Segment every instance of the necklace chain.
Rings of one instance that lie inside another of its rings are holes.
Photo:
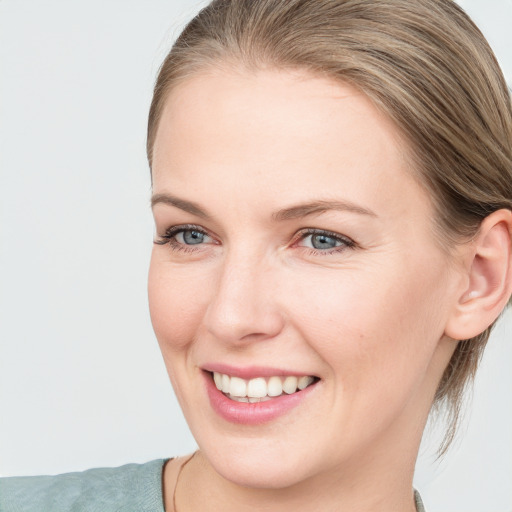
[[[183,468],[189,463],[198,452],[199,451],[196,451],[180,466],[176,480],[175,486],[174,486],[172,502],[173,506],[173,512],[178,512],[176,504],[176,493],[179,483]]]

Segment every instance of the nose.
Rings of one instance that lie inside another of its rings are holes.
[[[203,320],[205,328],[218,340],[233,344],[239,344],[270,339],[276,336],[282,331],[284,324],[283,313],[279,307],[276,298],[278,285],[276,272],[263,262],[254,258],[232,256],[226,260],[218,274],[214,295],[208,306]]]

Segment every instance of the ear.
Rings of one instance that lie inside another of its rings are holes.
[[[453,339],[460,340],[472,338],[481,333],[495,321],[506,305],[512,292],[512,211],[505,209],[494,212],[483,220],[476,238],[466,246],[467,252],[465,260],[467,269],[464,279],[465,284],[446,326],[445,334]]]

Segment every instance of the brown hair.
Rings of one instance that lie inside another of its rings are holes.
[[[214,0],[187,25],[162,65],[155,87],[148,122],[147,155],[151,167],[153,144],[166,97],[175,85],[207,67],[233,63],[248,69],[272,68],[299,69],[352,84],[361,90],[397,124],[409,144],[413,170],[431,193],[436,213],[436,231],[447,250],[475,235],[482,220],[493,211],[503,208],[512,209],[512,108],[510,94],[494,54],[480,31],[460,7],[451,0]],[[451,421],[442,449],[446,448],[454,435],[464,389],[472,379],[491,330],[491,326],[475,338],[460,341],[442,378],[435,397],[435,404],[447,403]]]

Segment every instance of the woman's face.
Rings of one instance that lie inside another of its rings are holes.
[[[444,336],[444,329],[460,290],[461,277],[433,237],[432,204],[407,167],[406,149],[393,124],[378,112],[366,96],[351,87],[299,72],[211,72],[198,75],[175,88],[166,102],[154,147],[153,174],[156,235],[149,276],[149,298],[153,324],[173,386],[191,429],[203,453],[219,473],[230,480],[249,486],[284,487],[315,476],[338,470],[353,479],[371,465],[390,472],[394,464],[412,463],[435,389],[455,345]],[[307,388],[293,393],[295,383]]]

